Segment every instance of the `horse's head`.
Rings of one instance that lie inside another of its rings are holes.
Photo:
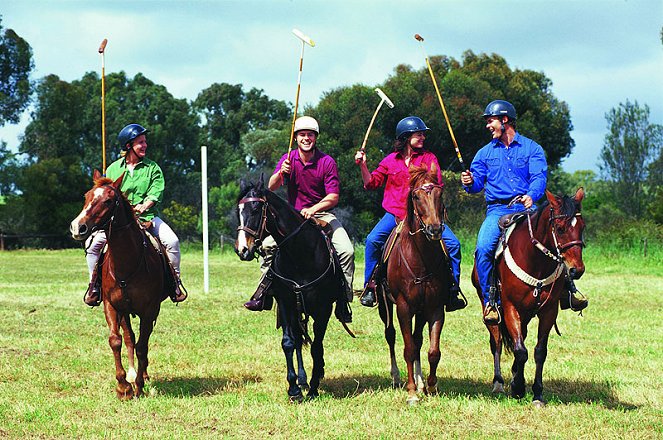
[[[437,168],[433,163],[430,170],[425,166],[412,166],[409,168],[410,180],[410,195],[408,199],[408,223],[412,231],[423,231],[426,237],[432,241],[440,241],[444,226],[445,209],[442,198],[443,188],[437,181]]]
[[[267,201],[262,176],[258,184],[246,184],[242,183],[237,211],[239,219],[239,225],[237,228],[237,236],[235,244],[235,251],[241,260],[246,261],[254,259],[256,251],[260,244],[266,233],[267,209]]]
[[[85,200],[83,209],[75,219],[70,223],[70,233],[75,240],[85,240],[93,231],[106,229],[111,222],[123,197],[120,191],[120,188],[124,175],[120,176],[116,181],[101,176],[98,170],[94,170],[94,187],[85,194]]]
[[[584,235],[585,223],[581,215],[581,202],[584,196],[584,192],[583,188],[579,188],[573,197],[566,196],[562,197],[556,196],[548,191],[545,192],[551,208],[551,216],[550,221],[552,230],[552,234],[558,251],[562,257],[564,263],[569,270],[569,274],[572,279],[577,279],[581,277],[585,271],[585,267],[582,257],[582,250],[585,245],[584,240]]]

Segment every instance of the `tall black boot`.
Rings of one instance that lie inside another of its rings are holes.
[[[84,302],[91,307],[95,307],[100,305],[101,301],[101,278],[98,274],[100,270],[98,263],[94,269],[92,275],[91,280],[87,289],[84,296]]]

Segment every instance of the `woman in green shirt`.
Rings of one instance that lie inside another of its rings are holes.
[[[118,140],[125,153],[122,157],[111,164],[106,171],[106,177],[115,180],[124,174],[121,190],[133,207],[140,220],[145,222],[152,221],[150,232],[160,240],[166,249],[168,257],[178,278],[175,295],[170,298],[175,302],[180,302],[186,299],[186,294],[180,287],[180,256],[179,239],[173,231],[158,215],[158,206],[162,200],[165,182],[162,170],[157,163],[146,157],[147,143],[145,134],[148,130],[138,124],[129,124],[121,130],[118,136]],[[88,240],[86,248],[86,257],[90,274],[90,283],[84,299],[85,303],[91,306],[96,306],[100,304],[100,279],[96,274],[96,268],[100,253],[107,241],[105,233],[101,231],[92,235]]]

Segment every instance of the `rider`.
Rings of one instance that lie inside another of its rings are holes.
[[[486,128],[491,132],[492,140],[478,151],[469,170],[461,173],[461,181],[467,193],[477,193],[484,189],[487,206],[486,217],[478,233],[475,256],[478,278],[483,297],[484,311],[483,320],[487,323],[498,323],[499,314],[495,303],[496,299],[491,297],[491,274],[494,264],[494,257],[500,235],[498,219],[503,215],[528,209],[544,195],[547,181],[547,165],[544,151],[540,145],[516,131],[516,110],[512,104],[503,100],[494,100],[486,106],[483,116],[486,122]],[[587,300],[571,294],[571,309],[578,311],[587,307]],[[522,195],[518,202],[509,207],[510,202],[518,195]]]
[[[393,152],[386,156],[372,173],[368,171],[365,152],[359,149],[354,158],[360,167],[364,188],[368,190],[374,190],[385,185],[382,205],[386,212],[366,238],[365,251],[365,291],[360,301],[363,306],[373,307],[376,303],[375,282],[372,278],[373,272],[381,256],[382,249],[390,234],[400,221],[407,216],[407,199],[409,191],[409,165],[417,165],[436,166],[438,181],[442,186],[442,177],[438,160],[433,153],[424,148],[425,134],[429,129],[420,117],[410,116],[401,120],[396,127],[396,138]],[[450,228],[446,224],[442,233],[442,239],[449,254],[453,283],[450,290],[450,297],[445,309],[449,312],[464,308],[467,302],[459,297],[460,291],[460,266],[461,260],[460,243]]]
[[[179,239],[173,231],[159,216],[158,205],[162,200],[165,182],[162,170],[157,163],[146,157],[147,142],[146,137],[147,129],[138,124],[129,124],[118,133],[118,140],[122,150],[121,157],[110,165],[106,171],[106,177],[115,180],[124,174],[121,186],[121,190],[133,207],[136,214],[142,222],[151,222],[150,232],[158,238],[164,246],[167,254],[176,276],[175,291],[171,298],[173,302],[180,302],[185,300],[187,296],[186,292],[181,289],[180,272],[180,254]],[[90,283],[83,302],[91,306],[98,306],[101,300],[100,291],[101,278],[97,274],[97,264],[101,252],[108,239],[103,231],[92,233],[86,244],[86,256],[90,277]]]
[[[337,303],[336,316],[340,321],[348,323],[352,320],[351,310],[346,302],[352,302],[352,288],[354,272],[354,247],[347,233],[340,222],[331,211],[338,203],[340,186],[336,162],[332,157],[319,150],[316,146],[319,130],[318,122],[310,116],[302,116],[295,120],[294,133],[297,149],[291,151],[280,159],[268,184],[269,190],[274,191],[286,183],[289,203],[307,219],[314,217],[329,224],[333,231],[331,241],[337,253],[346,283],[346,290]],[[271,308],[271,304],[265,305],[265,295],[271,281],[266,277],[277,244],[270,235],[263,240],[262,247],[265,253],[261,267],[263,274],[256,291],[250,300],[243,305],[248,309],[256,312]]]

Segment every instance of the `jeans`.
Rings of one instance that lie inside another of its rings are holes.
[[[498,223],[499,218],[503,215],[516,212],[520,212],[524,210],[523,204],[515,204],[510,208],[505,205],[498,204],[488,205],[486,217],[480,229],[478,234],[475,255],[475,262],[477,270],[479,283],[482,291],[484,305],[489,302],[489,295],[491,283],[490,275],[494,265],[494,258],[501,233]]]
[[[368,235],[366,239],[365,250],[365,277],[364,286],[369,280],[372,272],[382,255],[382,249],[388,238],[391,232],[397,225],[396,216],[387,212],[379,221]],[[442,233],[442,238],[449,254],[453,278],[456,284],[459,285],[460,275],[461,254],[459,240],[446,224]]]

